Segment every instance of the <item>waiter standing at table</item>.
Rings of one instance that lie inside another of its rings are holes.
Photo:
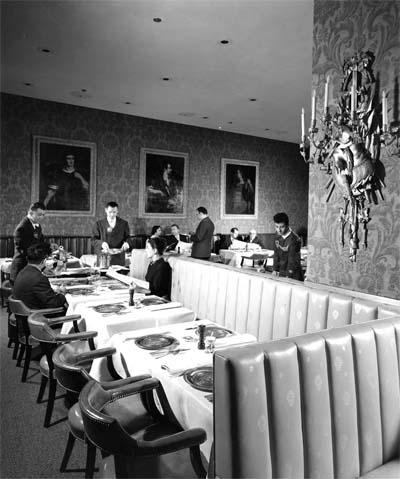
[[[40,223],[44,219],[46,206],[40,202],[35,202],[30,205],[29,210],[26,217],[23,218],[14,231],[14,256],[12,262],[10,274],[10,280],[13,285],[18,274],[27,264],[27,251],[30,246],[35,243],[45,241]]]
[[[191,235],[190,239],[193,243],[192,248],[192,252],[191,257],[199,259],[208,260],[211,255],[212,244],[214,229],[214,224],[208,216],[208,210],[204,207],[201,206],[197,208],[197,215],[200,220],[195,233]]]
[[[105,210],[106,218],[96,222],[93,228],[92,237],[92,241],[96,255],[102,253],[100,252],[109,253],[111,249],[121,249],[121,253],[113,254],[111,255],[110,264],[125,266],[125,252],[130,248],[129,241],[130,232],[128,222],[122,219],[118,215],[118,204],[112,200],[111,202],[107,203]]]
[[[301,242],[300,238],[289,228],[289,219],[287,214],[282,212],[283,213],[278,213],[273,217],[275,225],[275,229],[277,233],[278,237],[275,242],[273,265],[273,275],[282,277],[286,277],[298,280],[303,281],[303,276],[301,266],[301,258],[300,254]]]

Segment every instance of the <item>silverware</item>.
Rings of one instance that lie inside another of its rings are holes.
[[[142,337],[142,335],[138,336],[125,338],[123,341],[124,341],[124,342],[138,339]],[[167,334],[171,334],[170,330],[165,332],[157,333],[158,334],[163,335]]]
[[[173,349],[171,350],[159,352],[153,352],[149,353],[156,359],[159,359],[165,356],[170,354],[172,355],[176,355],[180,353],[185,351],[189,351],[189,349]]]
[[[205,395],[205,397],[209,402],[213,403],[213,394],[209,394]]]

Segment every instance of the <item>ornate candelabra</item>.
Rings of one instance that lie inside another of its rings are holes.
[[[369,209],[365,204],[377,203],[379,197],[383,200],[382,189],[384,185],[384,179],[377,165],[380,155],[381,146],[389,146],[396,140],[398,150],[399,124],[388,125],[387,93],[384,89],[381,94],[381,100],[376,88],[376,82],[372,68],[375,57],[372,52],[358,52],[343,62],[343,76],[336,113],[332,114],[328,105],[330,80],[328,75],[325,85],[324,107],[321,119],[321,127],[317,128],[316,115],[316,92],[313,90],[311,108],[311,124],[306,136],[305,131],[304,108],[301,114],[302,140],[300,146],[300,152],[306,162],[319,165],[330,177],[326,187],[328,191],[326,201],[328,202],[336,186],[340,189],[344,199],[344,207],[340,208],[338,220],[341,226],[341,242],[344,247],[345,226],[349,227],[350,260],[355,262],[359,241],[358,232],[361,224],[363,228],[363,245],[367,248],[367,225],[370,220]]]

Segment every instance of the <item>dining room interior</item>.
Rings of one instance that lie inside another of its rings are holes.
[[[64,0],[0,1],[1,26],[1,226],[0,237],[1,304],[0,475],[5,478],[189,477],[234,478],[400,478],[400,181],[399,118],[400,0]]]

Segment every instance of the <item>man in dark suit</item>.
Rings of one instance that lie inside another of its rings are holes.
[[[197,208],[197,215],[200,221],[198,225],[195,233],[191,235],[190,239],[193,243],[192,248],[192,252],[191,257],[199,259],[207,260],[211,257],[212,244],[214,229],[215,228],[213,223],[208,216],[208,212],[206,208],[201,206]]]
[[[260,239],[258,238],[257,233],[255,229],[251,229],[249,233],[249,235],[246,239],[246,242],[259,245],[263,250],[264,246]]]
[[[11,267],[10,278],[11,282],[14,283],[18,274],[27,264],[27,251],[29,247],[36,242],[43,242],[44,239],[40,223],[44,217],[46,208],[42,202],[36,202],[31,204],[26,217],[21,220],[14,232],[14,255]]]
[[[42,242],[36,243],[30,246],[27,251],[27,259],[28,263],[19,273],[15,281],[13,292],[15,298],[23,301],[28,308],[38,309],[64,307],[68,306],[64,295],[60,293],[56,293],[52,288],[47,277],[40,272],[44,269],[46,259],[51,253],[50,245]]]
[[[130,232],[128,222],[118,217],[118,203],[111,201],[105,207],[106,218],[96,222],[93,228],[92,235],[92,241],[96,255],[102,253],[100,252],[108,253],[113,249],[120,249],[121,253],[113,254],[111,255],[110,264],[125,266],[125,252],[130,248],[129,241]]]
[[[300,253],[301,245],[301,239],[289,228],[289,219],[287,213],[278,213],[273,217],[277,234],[277,238],[275,242],[273,266],[273,275],[282,277],[286,277],[298,280],[303,281],[303,276],[301,266],[301,257]]]
[[[222,249],[229,249],[232,245],[234,241],[235,240],[242,241],[242,237],[239,234],[238,228],[234,227],[230,230],[230,235],[225,239],[221,248]]]
[[[185,235],[180,234],[180,230],[178,225],[177,224],[173,224],[172,226],[171,224],[171,235],[166,236],[167,246],[165,251],[170,251],[175,249],[179,242],[187,242],[187,236]]]

